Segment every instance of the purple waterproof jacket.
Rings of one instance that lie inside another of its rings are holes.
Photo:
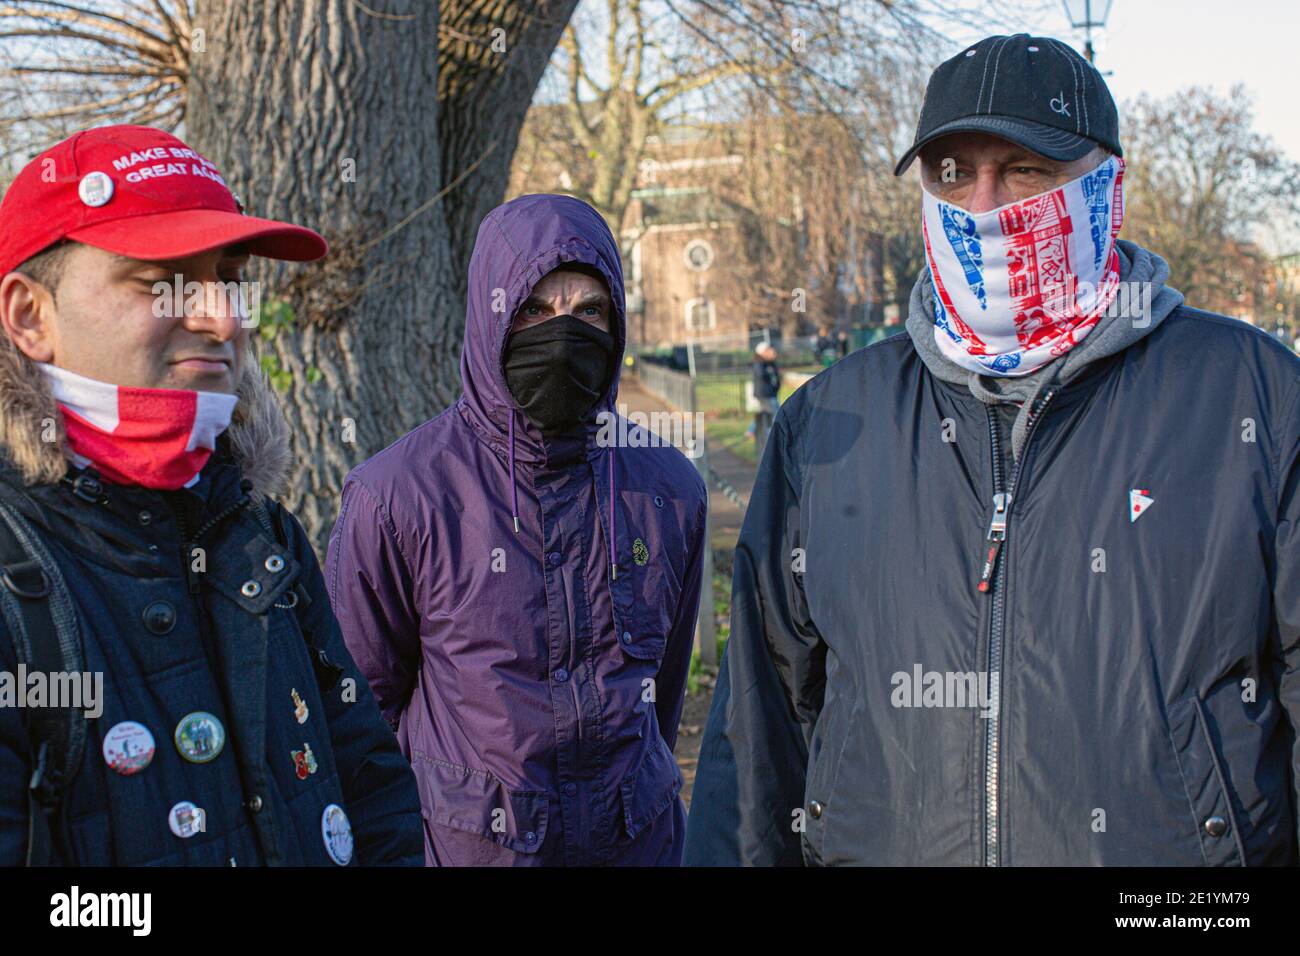
[[[646,447],[646,434],[621,422],[603,432],[638,435],[615,448],[602,435],[597,413],[614,410],[618,371],[581,438],[546,440],[516,405],[504,381],[503,352],[512,317],[539,279],[565,261],[587,263],[604,274],[614,306],[611,328],[621,363],[627,331],[620,257],[610,231],[595,209],[571,197],[531,194],[496,208],[480,226],[470,268],[460,400],[353,471],[347,479],[329,548],[326,575],[329,594],[349,648],[413,766],[421,795],[429,865],[678,865],[686,821],[679,791],[683,780],[672,755],[687,677],[700,592],[706,494],[701,478],[682,454],[670,446]]]

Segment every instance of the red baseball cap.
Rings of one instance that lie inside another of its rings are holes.
[[[232,244],[247,243],[250,254],[281,260],[312,261],[327,254],[327,242],[312,229],[248,215],[213,164],[170,133],[149,126],[107,125],[79,132],[40,154],[23,168],[0,201],[0,277],[61,239],[69,239],[132,258],[146,260],[180,258]]]

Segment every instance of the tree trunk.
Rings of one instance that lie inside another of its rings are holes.
[[[251,276],[262,283],[262,300],[283,299],[293,308],[290,323],[263,323],[257,337],[290,419],[297,468],[287,503],[302,520],[322,556],[348,470],[450,404],[458,394],[467,268],[479,220],[505,194],[510,162],[529,101],[576,0],[531,4],[488,0],[434,3],[414,0],[285,0],[270,5],[251,0],[203,0],[196,25],[205,31],[206,52],[194,54],[187,118],[188,138],[220,167],[249,213],[306,224],[325,234],[332,251],[321,263],[288,266],[257,259]]]

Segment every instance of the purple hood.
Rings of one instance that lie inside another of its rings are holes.
[[[585,452],[588,458],[596,456],[597,415],[604,410],[613,414],[626,342],[625,299],[620,256],[606,222],[592,206],[569,196],[532,193],[494,208],[480,226],[471,260],[465,338],[461,359],[463,395],[458,403],[469,422],[491,446],[504,443],[510,465],[512,517],[515,530],[519,530],[516,461],[539,464],[556,455],[537,428],[518,407],[504,380],[504,350],[515,312],[542,278],[562,263],[579,262],[598,268],[609,288],[614,310],[610,330],[615,339],[615,360],[609,388],[588,418]],[[611,446],[606,457],[611,502],[615,501],[615,449]],[[608,523],[610,550],[616,537],[616,509],[611,509]]]
[[[495,208],[483,221],[478,232],[470,265],[465,337],[460,366],[464,394],[460,401],[474,427],[490,442],[500,442],[504,448],[514,419],[516,460],[540,463],[546,456],[542,436],[518,409],[504,378],[503,355],[513,315],[541,278],[564,262],[580,262],[599,269],[609,288],[615,312],[611,325],[618,359],[609,390],[593,412],[588,438],[595,439],[594,414],[603,409],[613,410],[626,338],[625,298],[620,256],[606,222],[592,206],[571,197],[543,194],[523,196]]]

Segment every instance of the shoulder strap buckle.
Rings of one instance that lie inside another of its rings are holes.
[[[99,503],[102,496],[102,484],[98,479],[89,473],[83,472],[72,481],[72,488],[73,494],[82,499],[91,503]]]
[[[30,600],[39,600],[48,597],[50,593],[50,581],[39,561],[27,560],[13,563],[0,567],[0,581],[10,592],[19,597]]]

